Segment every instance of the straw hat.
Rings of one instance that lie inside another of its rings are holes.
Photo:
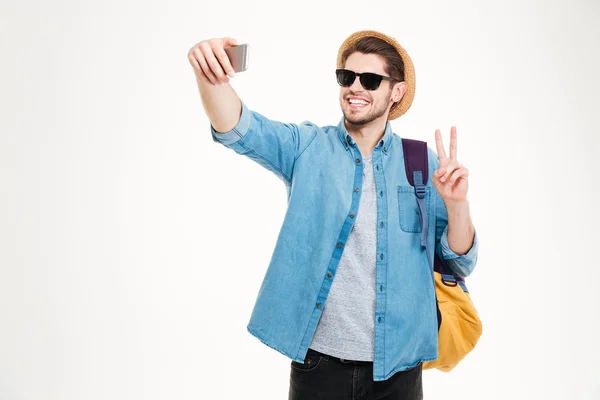
[[[372,30],[364,30],[353,33],[345,40],[338,51],[337,62],[337,68],[342,68],[342,55],[344,51],[360,39],[369,36],[376,37],[385,41],[394,47],[398,52],[404,63],[404,80],[407,85],[407,89],[400,102],[394,104],[391,108],[388,116],[388,120],[396,119],[405,113],[411,105],[415,94],[415,73],[413,64],[411,59],[407,53],[394,38],[379,32]]]

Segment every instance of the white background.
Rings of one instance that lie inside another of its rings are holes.
[[[441,128],[447,149],[451,124],[458,127],[458,158],[470,171],[469,202],[481,243],[477,267],[467,282],[485,328],[477,348],[452,372],[424,371],[425,399],[600,399],[600,310],[598,248],[598,125],[592,114],[598,110],[600,7],[595,1],[508,1],[334,2],[264,3],[236,0],[218,6],[216,2],[84,1],[25,2],[7,1],[0,9],[0,400],[191,399],[287,399],[291,361],[250,335],[245,329],[287,208],[284,184],[259,165],[212,141],[187,53],[194,44],[208,38],[230,36],[250,45],[250,67],[230,82],[249,107],[273,119],[288,122],[310,120],[321,125],[338,124],[341,114],[334,72],[338,46],[354,31],[371,28],[394,36],[411,55],[416,69],[417,89],[412,109],[391,124],[398,135],[434,142],[434,129]]]

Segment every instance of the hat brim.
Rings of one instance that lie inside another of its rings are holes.
[[[414,98],[416,81],[414,67],[411,59],[405,50],[394,38],[374,30],[363,30],[354,33],[347,38],[339,48],[337,59],[337,68],[342,68],[342,53],[357,41],[365,37],[376,37],[385,41],[394,47],[398,52],[404,64],[404,80],[407,86],[407,89],[400,102],[395,103],[391,108],[387,119],[392,120],[397,118],[404,114],[410,107]]]

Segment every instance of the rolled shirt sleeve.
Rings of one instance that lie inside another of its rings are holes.
[[[457,255],[450,247],[448,243],[448,225],[446,225],[436,249],[437,254],[441,257],[445,264],[447,266],[457,275],[463,277],[469,276],[472,272],[476,264],[478,255],[478,239],[476,230],[474,227],[474,239],[471,247],[465,255]]]
[[[238,122],[234,128],[227,132],[217,132],[210,123],[210,128],[212,135],[213,141],[225,145],[226,147],[230,147],[240,140],[245,136],[248,131],[250,123],[250,112],[247,106],[241,101],[242,106],[240,118]]]

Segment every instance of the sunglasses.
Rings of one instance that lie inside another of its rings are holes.
[[[396,81],[396,79],[389,77],[373,73],[367,72],[361,73],[357,73],[353,71],[345,69],[336,69],[336,75],[338,84],[343,87],[350,87],[354,82],[357,76],[359,76],[360,82],[363,88],[370,91],[377,90],[380,85],[382,80],[392,81]]]

